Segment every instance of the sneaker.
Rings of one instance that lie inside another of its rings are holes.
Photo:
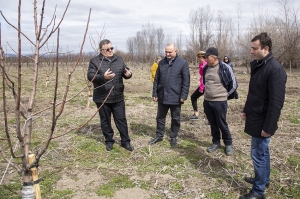
[[[190,115],[189,118],[191,120],[199,120],[199,117],[194,114],[192,115]]]
[[[227,156],[229,156],[233,154],[233,149],[232,145],[226,145],[225,148],[225,152]]]
[[[219,147],[220,149],[220,144],[213,144],[207,149],[208,150],[206,151],[210,153],[216,151]]]

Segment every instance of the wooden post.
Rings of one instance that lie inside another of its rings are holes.
[[[46,88],[48,86],[49,82],[49,76],[47,74],[46,79]]]
[[[36,199],[41,199],[41,196],[40,187],[38,183],[36,184],[34,184],[33,187],[35,191]],[[34,182],[38,180],[38,172],[36,167],[34,167],[30,169],[32,174],[32,181]],[[28,157],[29,161],[29,165],[30,164],[34,161],[35,157],[35,155],[34,154],[30,154]]]

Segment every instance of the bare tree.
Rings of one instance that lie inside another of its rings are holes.
[[[142,26],[142,30],[137,32],[135,37],[129,38],[127,40],[127,48],[128,50],[132,61],[139,63],[148,63],[153,62],[156,56],[161,54],[163,44],[165,36],[163,32],[163,29],[161,28],[156,29],[153,24],[148,23],[148,24]],[[141,64],[142,68],[143,70],[143,64],[142,66]]]
[[[0,144],[0,150],[1,154],[5,160],[19,172],[22,174],[23,180],[23,190],[30,188],[35,182],[32,181],[30,168],[37,167],[40,159],[47,149],[52,139],[58,119],[62,113],[67,102],[67,95],[69,90],[69,86],[72,74],[76,67],[81,56],[84,42],[88,27],[88,22],[81,47],[79,56],[73,68],[69,73],[66,84],[66,88],[63,94],[62,102],[57,103],[58,79],[59,31],[60,33],[59,27],[61,24],[68,9],[71,0],[68,1],[68,3],[60,20],[56,24],[56,7],[50,22],[44,27],[44,20],[45,0],[43,1],[40,16],[38,19],[37,0],[33,0],[34,18],[35,40],[31,40],[29,36],[25,35],[22,31],[20,23],[21,19],[21,0],[19,0],[18,13],[18,26],[16,27],[7,20],[1,10],[0,12],[6,22],[18,32],[18,61],[17,84],[11,79],[5,69],[5,65],[3,61],[3,51],[1,46],[1,63],[3,86],[3,109],[5,122],[6,139],[9,145],[11,156],[14,158],[20,158],[22,161],[22,167],[15,163],[9,161]],[[43,145],[38,151],[35,158],[32,162],[29,162],[28,158],[31,152],[31,139],[33,131],[33,117],[44,111],[43,110],[35,112],[35,105],[37,90],[38,79],[40,64],[40,50],[48,41],[54,33],[57,33],[56,63],[55,72],[55,85],[53,102],[53,106],[47,108],[44,110],[51,109],[52,107],[52,122],[50,131]],[[25,37],[34,47],[34,54],[32,59],[33,63],[31,92],[26,97],[22,92],[22,85],[21,42],[21,35]],[[6,95],[5,96],[7,86],[8,86],[15,100],[15,132],[18,139],[20,152],[21,155],[17,156],[13,149],[11,137],[12,132],[8,130],[7,116]],[[24,197],[29,198],[29,192],[22,192]],[[59,103],[60,109],[56,113],[56,107]],[[28,96],[27,105],[23,104]],[[90,13],[89,15],[88,21],[89,23]]]
[[[200,50],[206,50],[212,43],[213,34],[212,29],[212,21],[214,18],[214,11],[212,10],[211,9],[209,5],[199,8],[195,11],[191,11],[189,16],[190,34],[190,39],[188,40],[188,44],[190,48],[194,51],[194,59],[196,59],[196,53]]]
[[[276,23],[278,27],[278,31],[282,39],[280,40],[280,44],[281,50],[278,50],[278,59],[279,59],[289,64],[290,68],[292,67],[292,63],[296,61],[297,56],[299,55],[300,45],[299,14],[299,10],[294,7],[289,5],[289,1],[287,0],[278,0],[278,2],[281,19],[277,19]]]
[[[175,44],[177,47],[178,53],[181,57],[182,56],[184,52],[183,53],[182,40],[182,34],[181,33],[177,36]]]
[[[161,28],[157,28],[156,31],[156,41],[157,39],[156,46],[156,50],[157,48],[156,54],[159,55],[165,54],[164,53],[164,49],[163,51],[164,46],[165,36],[163,29],[160,27]]]
[[[231,58],[233,54],[233,36],[234,38],[233,32],[232,19],[228,17],[226,17],[224,13],[220,11],[218,11],[216,19],[216,34],[214,38],[214,46],[218,49],[219,53],[219,55],[224,56],[227,54],[227,56],[228,54]]]

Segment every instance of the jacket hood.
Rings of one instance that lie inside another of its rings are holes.
[[[225,55],[223,59],[223,62],[228,63],[232,62],[231,61],[229,55]],[[225,57],[229,58],[228,59],[228,62],[225,62]]]

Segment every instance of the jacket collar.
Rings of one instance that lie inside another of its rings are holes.
[[[176,55],[173,59],[169,60],[165,57],[165,60],[170,64],[168,65],[172,65],[174,61],[175,61],[178,56],[176,52]]]
[[[252,71],[253,71],[257,68],[259,68],[265,65],[269,62],[272,57],[273,59],[273,55],[272,52],[268,52],[270,53],[268,55],[264,57],[264,59],[260,61],[254,60],[250,62],[251,70]]]

